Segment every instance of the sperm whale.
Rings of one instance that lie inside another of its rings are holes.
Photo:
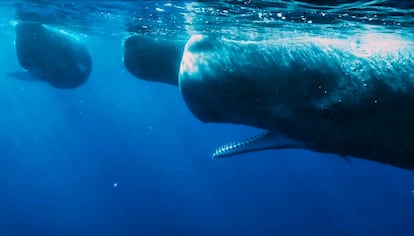
[[[377,34],[365,34],[356,39],[337,39],[318,37],[302,37],[261,41],[238,41],[201,35],[194,35],[185,46],[180,67],[179,80],[180,91],[190,111],[203,122],[214,122],[243,124],[265,129],[266,133],[250,140],[225,145],[214,152],[216,158],[265,149],[300,148],[326,153],[357,157],[409,169],[414,168],[414,105],[414,47],[411,41],[393,35]]]
[[[168,60],[166,74],[160,76],[157,71],[145,71],[136,77],[143,79],[178,85],[183,98],[189,109],[200,121],[207,122],[240,124],[265,129],[264,133],[246,139],[221,146],[212,154],[213,158],[227,157],[249,152],[271,149],[294,148],[306,149],[324,153],[332,153],[343,157],[351,156],[383,163],[407,169],[414,169],[414,140],[412,136],[414,129],[414,72],[414,44],[411,40],[397,34],[368,32],[363,34],[340,37],[309,36],[294,34],[290,37],[271,38],[258,41],[235,40],[226,38],[202,35],[194,35],[184,44],[170,44],[171,49],[161,52],[162,59],[153,61],[131,60],[127,63],[136,68],[142,68],[143,64],[150,63],[159,66]],[[152,51],[150,47],[160,42],[156,39],[152,40],[146,36],[134,36],[125,49],[126,54],[135,55],[127,50],[138,48]],[[182,56],[177,56],[179,48],[183,48]],[[164,45],[155,47],[160,50],[168,46]]]
[[[87,81],[92,67],[92,59],[86,47],[68,34],[58,30],[36,22],[20,22],[15,26],[16,34],[16,51],[19,63],[32,77],[45,82],[56,88],[69,89],[79,87]],[[18,75],[18,73],[12,73],[9,75]]]

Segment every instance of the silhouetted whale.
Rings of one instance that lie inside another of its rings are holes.
[[[259,42],[235,41],[198,35],[193,36],[186,44],[182,59],[179,76],[179,86],[183,97],[191,112],[200,120],[206,122],[222,122],[248,125],[268,130],[263,134],[246,141],[223,146],[214,153],[213,158],[266,149],[293,148],[303,148],[319,152],[358,157],[409,169],[414,169],[414,43],[395,36],[383,34],[366,34],[355,40],[300,36]]]
[[[143,35],[136,34],[132,34],[124,40],[123,49],[123,61],[125,66],[130,73],[136,77],[146,80],[153,81],[157,81],[167,83],[174,85],[178,85],[178,75],[181,58],[185,42],[161,39]]]
[[[53,29],[41,24],[32,22],[21,22],[16,25],[16,49],[18,60],[21,66],[27,70],[32,76],[48,83],[52,86],[58,88],[75,88],[80,86],[86,82],[91,70],[92,64],[91,57],[87,49],[75,39],[69,35],[60,31]]]

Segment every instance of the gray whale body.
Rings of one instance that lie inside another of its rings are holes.
[[[187,43],[184,50],[179,75],[179,86],[183,97],[191,112],[200,120],[206,122],[219,122],[249,125],[271,131],[266,134],[248,141],[224,146],[213,155],[219,157],[264,149],[295,147],[326,153],[357,157],[412,170],[414,166],[414,71],[414,46],[406,41],[384,35],[362,37],[354,43],[344,39],[326,39],[318,37],[311,38],[283,39],[261,42],[235,41],[199,35],[195,35]]]
[[[22,22],[17,24],[15,28],[16,32],[16,51],[19,63],[24,68],[33,76],[40,80],[48,83],[52,86],[58,88],[69,89],[79,87],[87,81],[92,67],[92,62],[91,57],[88,51],[84,46],[68,35],[53,29],[49,28],[42,24],[33,22]]]

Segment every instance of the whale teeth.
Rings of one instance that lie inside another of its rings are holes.
[[[265,137],[271,132],[267,131],[260,134],[251,137],[245,140],[238,142],[232,142],[228,144],[221,146],[215,150],[212,156],[213,159],[227,156],[235,154],[240,153],[239,149],[246,146],[261,140]]]

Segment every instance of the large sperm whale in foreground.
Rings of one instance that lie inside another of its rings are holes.
[[[328,39],[320,37],[301,37],[255,42],[230,40],[199,35],[194,36],[186,43],[182,57],[178,78],[180,91],[191,112],[203,122],[217,122],[243,124],[265,129],[267,132],[242,142],[233,143],[219,148],[212,156],[217,158],[266,149],[301,148],[326,153],[357,157],[409,169],[414,169],[414,47],[411,42],[395,36],[378,34],[367,34],[354,41],[347,39]]]

